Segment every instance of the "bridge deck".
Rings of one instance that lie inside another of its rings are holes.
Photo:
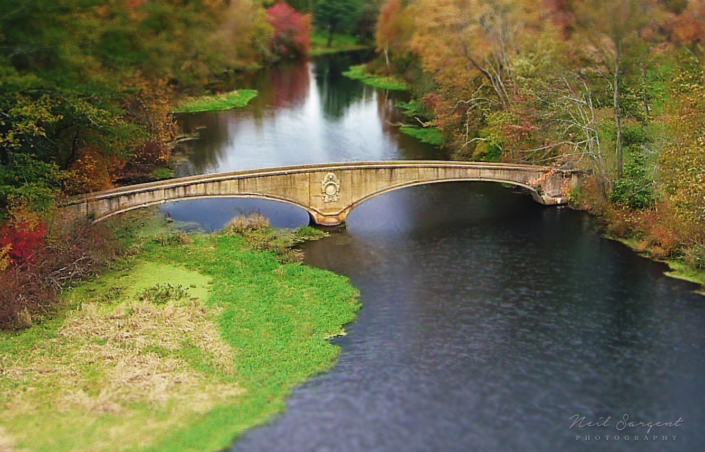
[[[150,205],[182,199],[205,197],[257,197],[274,199],[298,205],[309,211],[314,221],[319,224],[337,224],[344,222],[350,210],[363,201],[384,192],[407,186],[439,182],[468,180],[504,182],[524,187],[531,191],[537,201],[547,204],[559,204],[565,202],[566,180],[571,185],[576,185],[578,172],[539,166],[489,163],[443,161],[377,161],[302,165],[200,175],[117,188],[101,192],[62,199],[61,205],[99,220],[115,214]]]

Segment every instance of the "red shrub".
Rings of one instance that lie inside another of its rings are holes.
[[[18,221],[16,220],[4,225],[0,229],[0,249],[9,247],[8,254],[13,264],[22,264],[27,262],[34,256],[38,249],[44,245],[47,232],[47,227],[43,222],[26,219]]]
[[[46,236],[47,226],[43,223],[37,225],[29,236],[21,229],[3,228],[3,232],[8,231],[7,235],[3,235],[3,240],[14,239],[21,256],[11,267],[0,272],[0,329],[16,329],[30,326],[36,318],[51,312],[60,301],[59,293],[76,281],[94,274],[114,259],[123,250],[112,229],[106,225],[101,223],[94,225],[85,220],[75,221],[69,218],[54,218],[48,235],[39,241],[34,239],[42,230]],[[10,224],[18,224],[15,218]]]

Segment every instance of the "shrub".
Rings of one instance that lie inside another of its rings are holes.
[[[624,176],[616,180],[610,197],[611,201],[624,207],[635,209],[645,209],[653,205],[654,200],[653,187],[653,180],[647,175],[645,157],[639,152],[631,152],[627,161],[624,166]]]
[[[687,265],[692,268],[701,270],[705,270],[705,244],[698,244],[688,249],[685,253],[684,260]]]
[[[14,329],[29,326],[32,320],[39,318],[51,312],[59,302],[59,293],[79,279],[93,275],[123,251],[122,247],[111,229],[103,224],[92,224],[86,220],[77,221],[67,218],[57,218],[48,223],[48,232],[44,241],[33,253],[30,259],[16,260],[13,265],[0,273],[0,329]]]
[[[9,259],[9,264],[21,264],[26,263],[34,256],[36,252],[44,243],[47,232],[47,227],[37,213],[33,212],[24,206],[19,206],[14,208],[9,211],[10,220],[0,228],[0,246],[5,252],[5,259]]]
[[[270,221],[260,213],[254,213],[248,216],[240,215],[233,218],[228,224],[225,229],[226,233],[242,234],[248,232],[265,229],[270,227]]]
[[[182,245],[185,244],[192,243],[192,238],[183,232],[175,232],[173,233],[164,233],[156,235],[152,240],[156,244],[164,246]]]

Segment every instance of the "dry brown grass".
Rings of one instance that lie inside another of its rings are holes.
[[[177,427],[190,414],[206,413],[217,405],[230,402],[245,392],[235,383],[221,376],[234,374],[234,351],[221,338],[214,320],[219,311],[207,306],[199,299],[191,298],[158,306],[148,302],[131,300],[107,307],[102,302],[84,303],[81,308],[71,313],[54,338],[12,359],[0,356],[0,378],[8,383],[5,387],[25,387],[22,391],[12,390],[0,394],[7,402],[0,413],[0,421],[31,417],[42,411],[70,417],[85,417],[89,422],[104,415],[119,416],[123,421],[111,424],[112,434],[85,445],[87,450],[115,450],[110,442],[125,435],[134,438],[138,429],[144,441]],[[178,356],[183,347],[196,348],[200,360],[211,368],[212,372],[198,371],[188,362]],[[148,425],[139,425],[145,420],[135,411],[137,406],[148,406],[151,413],[178,410],[183,416],[151,417]],[[14,452],[15,439],[0,431],[0,452]],[[17,434],[16,440],[31,443],[31,432]]]
[[[68,319],[51,346],[63,349],[67,361],[48,357],[43,347],[33,350],[20,360],[13,363],[3,362],[5,378],[18,381],[32,380],[33,387],[60,385],[61,390],[51,403],[60,411],[75,407],[98,413],[122,413],[130,403],[162,404],[177,399],[198,406],[198,410],[207,409],[222,400],[242,392],[236,385],[208,381],[210,377],[196,372],[183,360],[165,356],[150,350],[161,349],[177,351],[186,341],[196,346],[207,361],[224,373],[233,373],[232,349],[219,338],[217,327],[211,320],[213,313],[207,311],[200,301],[191,300],[179,306],[171,304],[162,309],[147,303],[129,302],[108,313],[102,313],[95,304],[85,305]],[[36,401],[33,397],[22,396],[13,398],[9,408],[13,410],[31,410]],[[86,371],[86,365],[100,367],[91,371],[100,373],[98,394],[90,394],[84,389],[93,386]]]
[[[8,435],[2,427],[0,427],[0,452],[18,452],[18,450],[14,448],[15,441]]]

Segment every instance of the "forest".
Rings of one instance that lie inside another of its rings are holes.
[[[456,159],[537,164],[590,171],[593,177],[571,196],[574,206],[591,211],[603,220],[607,235],[627,242],[641,252],[660,260],[674,260],[692,270],[705,268],[705,2],[699,0],[553,0],[539,1],[507,0],[391,0],[382,6],[376,33],[380,59],[367,67],[367,71],[401,75],[413,84],[413,101],[403,107],[425,128],[439,128]]]
[[[705,267],[705,0],[354,0],[292,0],[286,3],[260,0],[153,0],[7,0],[0,3],[0,222],[0,316],[7,326],[16,325],[21,312],[43,312],[65,284],[95,272],[121,252],[111,229],[60,218],[55,201],[61,197],[170,177],[170,155],[180,135],[173,112],[180,98],[220,92],[231,76],[288,58],[305,57],[315,42],[330,48],[337,36],[346,35],[358,44],[375,46],[380,56],[364,68],[368,73],[403,78],[411,88],[412,100],[402,106],[413,123],[438,135],[456,159],[537,164],[587,170],[593,174],[580,190],[570,194],[573,205],[600,216],[609,236],[622,239],[655,259],[672,260],[694,271]],[[33,287],[17,296],[20,287]]]

